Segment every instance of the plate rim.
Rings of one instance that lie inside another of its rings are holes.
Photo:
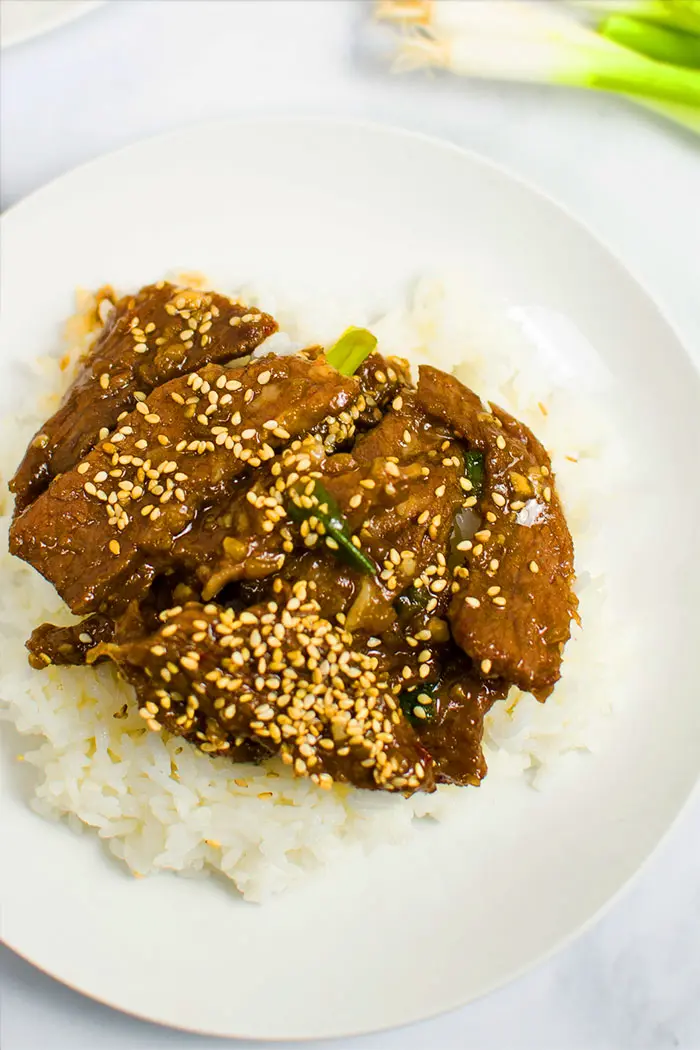
[[[0,216],[0,231],[21,220],[23,211],[54,192],[60,183],[150,144],[180,138],[189,133],[221,132],[246,126],[297,125],[353,129],[398,139],[414,139],[429,147],[460,155],[476,167],[496,173],[562,214],[579,232],[599,246],[616,266],[633,282],[670,333],[694,375],[693,392],[700,411],[700,371],[689,348],[691,340],[667,311],[663,298],[652,292],[630,264],[609,243],[607,239],[555,195],[514,171],[507,165],[450,139],[387,122],[327,114],[269,114],[233,116],[202,121],[193,120],[169,130],[141,137],[118,148],[98,155],[61,173],[13,203]],[[700,763],[694,779],[673,818],[639,865],[601,905],[582,923],[516,969],[475,996],[464,996],[447,1007],[440,1007],[397,1024],[392,1022],[373,1028],[346,1029],[340,1033],[286,1037],[285,1041],[295,1043],[325,1038],[350,1038],[382,1031],[395,1030],[455,1012],[509,985],[562,951],[598,923],[633,886],[679,823],[692,801],[700,797]],[[268,1041],[270,1036],[197,1027],[143,1013],[116,1003],[92,991],[64,979],[27,955],[0,931],[0,941],[22,960],[61,985],[105,1007],[147,1023],[154,1023],[166,1028],[211,1037]],[[91,0],[90,7],[100,6],[105,0]]]
[[[689,350],[690,335],[682,330],[662,295],[651,290],[636,268],[633,261],[629,261],[608,241],[607,237],[556,195],[529,178],[513,170],[508,164],[494,159],[469,146],[464,146],[449,138],[388,122],[353,116],[311,113],[284,114],[271,112],[254,115],[232,115],[204,120],[194,119],[167,130],[145,135],[74,165],[31,190],[0,212],[0,229],[6,222],[15,221],[16,215],[22,208],[51,191],[63,180],[149,144],[179,137],[189,132],[262,124],[334,125],[418,140],[429,146],[437,146],[467,157],[471,163],[494,172],[511,181],[560,212],[585,235],[598,244],[637,286],[672,333],[692,367],[697,380],[697,393],[700,398],[700,369]],[[108,0],[87,0],[91,7],[103,6]]]

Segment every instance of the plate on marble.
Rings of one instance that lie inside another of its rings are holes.
[[[551,200],[483,159],[443,142],[396,130],[354,123],[279,119],[230,122],[199,126],[141,143],[78,169],[18,204],[3,217],[1,361],[6,370],[51,348],[78,286],[136,286],[176,267],[275,285],[294,277],[318,298],[349,291],[358,301],[382,288],[389,296],[419,274],[459,267],[490,281],[504,314],[586,395],[585,374],[592,361],[612,392],[610,455],[621,440],[630,456],[617,490],[596,509],[597,530],[608,556],[615,648],[613,710],[595,753],[570,757],[537,791],[524,780],[470,791],[459,817],[424,829],[401,845],[354,857],[263,905],[246,905],[218,879],[190,880],[164,875],[135,881],[90,837],[38,818],[27,805],[32,771],[13,760],[25,743],[3,726],[3,934],[9,946],[42,969],[89,996],[146,1019],[219,1036],[291,1039],[347,1035],[412,1022],[458,1006],[509,981],[581,931],[634,875],[680,811],[699,774],[700,707],[694,697],[700,572],[694,523],[700,515],[700,491],[693,483],[700,440],[699,379],[677,338],[645,291],[603,245]],[[679,505],[671,530],[659,531],[660,503]],[[10,409],[18,393],[8,381],[0,392],[3,412]],[[592,696],[602,686],[594,660],[585,679]]]
[[[105,0],[2,0],[0,7],[0,46],[4,48],[12,46],[48,32],[84,15],[102,4]]]

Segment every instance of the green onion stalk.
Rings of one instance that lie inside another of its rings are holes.
[[[448,0],[435,0],[431,3],[383,0],[378,9],[379,16],[392,21],[413,24],[415,32],[402,35],[394,67],[399,71],[425,66],[445,69],[460,76],[563,85],[629,95],[696,131],[700,122],[700,73],[698,67],[698,38],[700,34],[700,4],[692,0],[674,0],[670,3],[595,4],[538,3],[533,0],[471,0],[453,3]],[[607,16],[598,29],[581,23],[574,15],[582,9]]]

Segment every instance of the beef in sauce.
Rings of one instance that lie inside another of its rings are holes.
[[[459,575],[460,587],[451,604],[450,619],[455,640],[479,665],[484,675],[502,678],[545,698],[560,676],[561,659],[577,604],[573,589],[573,543],[556,490],[549,455],[530,430],[498,407],[485,405],[455,379],[431,368],[421,368],[417,398],[428,413],[444,422],[484,457],[483,491],[478,502],[483,524],[471,541],[464,541],[466,574]]]
[[[576,614],[572,545],[547,453],[528,428],[438,369],[422,368],[415,388],[406,363],[372,352],[348,375],[334,353],[315,347],[290,356],[239,360],[276,327],[273,319],[209,297],[197,306],[191,294],[160,284],[121,304],[61,408],[41,432],[51,436],[39,458],[31,449],[15,480],[19,508],[11,529],[10,548],[52,582],[71,610],[88,618],[73,627],[39,626],[28,641],[32,666],[111,660],[133,688],[147,727],[183,736],[208,753],[252,762],[279,754],[295,773],[328,788],[335,781],[407,794],[443,783],[478,784],[487,771],[481,747],[485,715],[514,685],[545,699],[559,677],[562,652]],[[84,377],[98,369],[129,374],[115,403],[99,397]],[[147,342],[159,310],[174,328],[159,350]],[[134,342],[134,315],[148,349],[124,351],[127,338]],[[164,351],[177,337],[184,345],[177,360]],[[177,334],[197,330],[200,342]],[[87,405],[84,423],[72,417]]]
[[[215,293],[177,287],[165,281],[143,288],[137,295],[124,297],[117,302],[83,361],[59,408],[34,437],[9,486],[16,496],[16,514],[30,504],[56,476],[69,470],[116,427],[124,412],[129,412],[156,387],[180,375],[190,373],[210,362],[233,362],[246,359],[278,326],[272,317]]]

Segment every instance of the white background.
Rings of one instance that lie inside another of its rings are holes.
[[[624,101],[557,89],[467,84],[436,76],[389,77],[380,59],[367,5],[361,0],[113,0],[84,19],[2,54],[1,196],[3,209],[80,162],[144,136],[209,117],[252,113],[338,113],[421,130],[451,139],[499,161],[553,195],[590,226],[621,257],[658,300],[700,366],[700,141]],[[700,796],[696,798],[635,884],[598,924],[556,957],[503,990],[456,1013],[400,1031],[324,1045],[346,1050],[473,1050],[698,1050],[700,1046]],[[0,948],[0,1040],[3,1050],[215,1050],[227,1043],[150,1026],[87,1001]],[[664,479],[649,479],[652,492]]]

